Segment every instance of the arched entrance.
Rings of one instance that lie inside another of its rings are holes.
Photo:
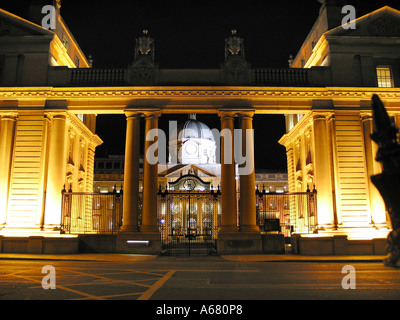
[[[163,254],[216,254],[216,237],[219,226],[221,217],[220,208],[220,189],[214,190],[210,183],[204,181],[195,174],[188,174],[181,177],[174,182],[170,182],[163,190],[159,189],[159,199],[158,220],[161,236]]]

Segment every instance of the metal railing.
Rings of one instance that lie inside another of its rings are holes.
[[[106,193],[85,193],[64,191],[62,195],[62,205],[61,228],[64,233],[71,234],[113,234],[118,232],[122,224],[123,194],[118,192]],[[318,224],[317,213],[317,192],[283,193],[270,193],[256,189],[256,218],[260,231],[284,233],[285,237],[290,237],[292,233],[315,233]],[[198,195],[192,194],[191,199],[197,205],[200,198],[204,198],[204,205],[214,205],[213,210],[219,210],[219,205],[215,206],[212,195],[206,199],[207,195]],[[163,219],[166,223],[173,213],[166,214],[165,210],[173,208],[166,204],[164,209],[159,207],[159,222]],[[176,201],[180,202],[185,194],[168,194],[168,202]],[[220,225],[220,212],[212,216],[218,220],[210,219],[214,228]],[[160,229],[163,239],[167,236],[165,225],[160,225]],[[141,208],[140,206],[139,219],[139,225],[141,221]],[[204,208],[209,209],[207,206],[202,209],[202,216],[206,212]],[[163,202],[158,198],[159,206]],[[205,218],[200,220],[209,221]],[[212,228],[215,236],[216,231]],[[164,213],[165,217],[161,217]],[[172,221],[168,222],[172,225]]]
[[[221,222],[220,201],[220,192],[195,191],[191,192],[179,191],[159,192],[159,201],[158,220],[162,243],[162,250],[164,254],[214,254],[216,251],[216,236]]]
[[[281,193],[268,193],[264,190],[258,191],[256,193],[257,219],[257,223],[261,231],[270,232],[278,232],[283,233],[286,237],[290,237],[292,233],[313,233],[316,229],[318,223],[317,218],[317,192]]]
[[[122,210],[123,194],[118,192],[106,193],[90,193],[68,192],[63,192],[62,197],[62,205],[61,228],[64,233],[69,234],[113,234],[117,232],[122,224]]]

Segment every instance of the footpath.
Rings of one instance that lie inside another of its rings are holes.
[[[382,262],[385,256],[377,255],[356,255],[334,256],[310,256],[286,254],[275,255],[267,254],[256,254],[252,255],[222,255],[218,257],[224,260],[235,262]],[[53,254],[49,255],[43,254],[38,254],[0,253],[0,260],[33,260],[64,261],[75,261],[120,262],[135,262],[151,260],[158,258],[162,259],[169,256],[130,254],[104,254],[100,253],[90,254]],[[189,259],[194,256],[184,256],[180,256]]]

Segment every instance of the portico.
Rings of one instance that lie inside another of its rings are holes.
[[[225,59],[219,69],[161,69],[154,60],[154,43],[147,30],[137,40],[133,62],[123,69],[93,69],[71,36],[72,52],[62,48],[60,38],[65,25],[56,33],[44,30],[39,26],[0,9],[1,19],[12,26],[0,40],[7,49],[13,36],[20,45],[11,48],[15,53],[3,52],[4,69],[12,76],[0,78],[0,150],[4,155],[0,172],[0,235],[7,235],[17,230],[28,236],[39,235],[61,236],[60,223],[62,190],[72,189],[84,193],[92,192],[95,148],[103,142],[95,133],[96,114],[118,114],[126,116],[126,127],[123,216],[121,228],[118,233],[116,251],[160,254],[160,233],[157,219],[158,169],[162,149],[168,147],[156,132],[165,114],[207,114],[220,118],[221,220],[217,236],[219,253],[261,253],[262,239],[256,221],[256,192],[254,169],[254,150],[265,146],[254,146],[253,117],[261,115],[280,114],[286,117],[287,130],[278,142],[286,148],[289,192],[299,193],[317,189],[317,213],[313,237],[332,237],[338,235],[359,239],[386,238],[390,228],[385,206],[369,176],[379,174],[380,166],[375,160],[376,146],[369,136],[373,127],[371,101],[373,94],[379,95],[395,124],[400,125],[400,94],[398,88],[398,35],[386,27],[385,18],[391,23],[399,23],[400,12],[387,6],[357,20],[362,28],[346,31],[326,23],[326,19],[338,16],[335,1],[322,2],[320,16],[311,34],[315,39],[308,38],[288,69],[254,68],[245,60],[243,40],[234,29],[225,43]],[[140,144],[144,145],[142,212],[139,220]],[[80,215],[94,208],[90,201],[78,210]],[[25,50],[32,50],[30,40],[39,45],[28,55]],[[239,195],[235,173],[237,166],[239,171]],[[304,216],[295,212],[296,220],[302,220]],[[145,128],[143,137],[140,128],[142,122]],[[240,135],[235,135],[235,129],[241,129]],[[372,53],[364,51],[371,45]],[[85,224],[94,225],[93,218]],[[295,231],[305,237],[310,235]]]

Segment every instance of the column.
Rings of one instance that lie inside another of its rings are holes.
[[[157,233],[159,232],[157,224],[157,205],[158,183],[158,162],[151,158],[158,156],[158,137],[153,141],[149,140],[148,134],[150,130],[158,128],[158,123],[159,111],[154,111],[152,112],[145,112],[145,119],[146,123],[145,128],[145,138],[144,161],[143,199],[142,224],[141,231],[145,233]],[[156,150],[153,154],[152,150]]]
[[[370,136],[373,132],[373,120],[371,115],[362,115],[362,121],[364,138],[364,142],[365,148],[364,148],[367,170],[370,203],[370,209],[372,222],[377,225],[383,226],[382,225],[386,226],[386,209],[384,201],[379,191],[372,182],[370,178],[372,175],[376,175],[382,172],[381,164],[375,160],[377,153],[378,149],[378,145],[372,140]]]
[[[11,169],[12,155],[15,122],[16,114],[8,114],[1,117],[0,132],[0,153],[1,157],[0,174],[0,226],[6,223],[7,207],[8,202],[9,186],[10,173]]]
[[[54,114],[52,119],[50,143],[47,180],[45,208],[45,225],[50,225],[57,226],[61,224],[62,191],[65,180],[66,172],[66,136],[67,132],[66,127],[66,114]]]
[[[315,167],[315,183],[318,194],[317,195],[317,203],[318,225],[327,226],[333,226],[333,205],[332,182],[332,170],[330,156],[331,151],[330,148],[331,145],[328,140],[327,123],[325,114],[315,114],[313,118],[314,149]]]
[[[120,230],[122,232],[138,232],[138,218],[139,196],[139,171],[140,149],[140,125],[141,113],[135,112],[126,112],[127,119],[126,136],[125,158],[124,177],[124,184],[123,191],[124,189],[123,212],[123,223]]]
[[[254,148],[253,116],[254,112],[240,113],[239,115],[242,139],[242,154],[245,158],[245,163],[241,164],[239,169],[240,177],[240,200],[241,204],[240,213],[241,219],[240,232],[260,232],[256,222],[256,207],[255,184],[255,171]],[[242,169],[247,169],[242,171]]]
[[[221,118],[221,189],[221,204],[222,208],[221,219],[221,225],[219,233],[228,232],[237,232],[237,214],[236,191],[235,166],[234,157],[234,145],[233,141],[234,133],[234,113],[227,111],[220,111],[219,115]]]

